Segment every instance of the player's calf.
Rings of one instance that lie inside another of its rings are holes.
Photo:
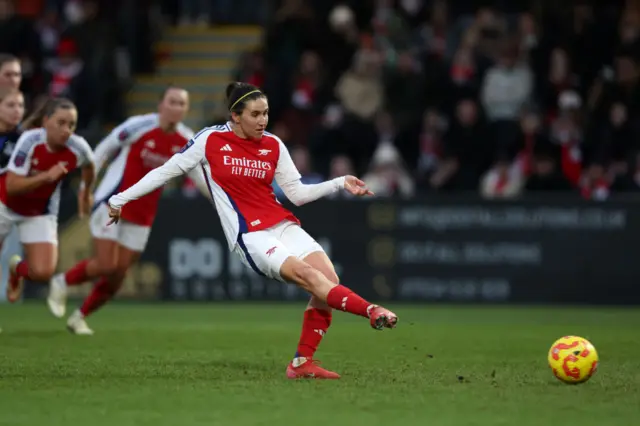
[[[317,270],[306,263],[290,256],[283,264],[281,268],[281,276],[286,280],[295,283],[325,303],[332,308],[369,318],[372,327],[379,330],[385,328],[394,328],[397,323],[398,318],[393,312],[367,301],[345,286],[333,283]]]

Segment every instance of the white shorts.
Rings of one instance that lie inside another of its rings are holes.
[[[305,231],[298,225],[289,221],[284,221],[272,227],[264,230],[242,234],[239,238],[233,252],[238,254],[245,265],[261,275],[276,279],[285,282],[280,275],[280,268],[288,257],[293,256],[302,259],[314,252],[324,251],[322,247]]]
[[[11,231],[14,225],[18,227],[20,242],[24,244],[37,243],[49,243],[57,245],[58,241],[58,235],[57,231],[58,225],[57,215],[22,216],[16,213],[0,202],[0,241],[3,241]]]
[[[126,221],[121,220],[118,224],[107,225],[110,219],[108,213],[108,208],[106,203],[101,203],[93,212],[90,219],[90,227],[91,233],[94,238],[115,241],[121,245],[133,251],[140,252],[144,251],[150,235],[151,227],[134,224]]]

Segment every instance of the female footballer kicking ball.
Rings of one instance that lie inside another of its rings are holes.
[[[320,367],[312,358],[331,321],[333,308],[368,318],[373,329],[395,328],[398,318],[394,313],[380,306],[370,303],[340,284],[332,263],[319,244],[302,229],[297,218],[276,200],[271,186],[274,178],[289,200],[299,206],[335,192],[343,188],[357,196],[372,195],[363,182],[352,176],[345,176],[318,184],[304,185],[286,147],[278,137],[266,132],[269,110],[266,96],[257,87],[244,83],[232,83],[226,89],[231,120],[226,124],[203,129],[190,140],[184,148],[163,165],[151,171],[133,186],[109,199],[110,224],[118,222],[127,203],[137,199],[163,185],[171,179],[197,168],[201,171],[214,201],[230,250],[239,255],[244,264],[263,276],[298,285],[312,295],[304,315],[303,328],[296,355],[285,371],[289,378],[314,378],[337,379],[340,375]]]

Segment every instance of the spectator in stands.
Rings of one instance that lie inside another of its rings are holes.
[[[8,87],[14,89],[19,89],[21,83],[22,75],[20,60],[11,54],[1,53],[0,56],[0,87]]]
[[[242,56],[239,68],[235,75],[235,80],[238,81],[246,82],[260,88],[264,88],[265,80],[265,69],[264,54],[262,50],[258,49],[250,52],[247,52]]]
[[[518,196],[521,192],[525,183],[521,172],[516,164],[512,162],[510,158],[506,157],[499,159],[495,164],[482,178],[480,184],[480,192],[482,196],[489,199],[504,198],[512,198]]]
[[[452,45],[451,34],[449,28],[447,3],[443,0],[436,0],[431,4],[430,15],[428,19],[418,27],[414,35],[415,39],[413,43],[419,53],[432,60],[444,60],[447,56]]]
[[[372,49],[361,49],[355,54],[352,67],[344,73],[338,82],[336,88],[336,96],[347,114],[356,117],[360,120],[367,121],[371,121],[375,115],[382,107],[384,99],[384,89],[381,78],[380,59],[379,53]]]
[[[320,45],[320,55],[324,58],[331,58],[325,66],[328,85],[333,86],[347,69],[352,66],[355,52],[361,47],[370,48],[373,46],[373,41],[370,35],[360,33],[353,10],[348,6],[343,3],[334,7],[330,12],[328,18],[328,28],[325,34],[322,34],[322,39],[326,41]]]
[[[582,103],[580,96],[575,91],[563,91],[558,98],[557,116],[551,123],[550,133],[552,142],[560,146],[560,153],[561,158],[560,167],[564,175],[574,186],[578,185],[582,172],[584,162],[583,147],[583,141],[584,137],[582,125],[582,115],[581,111]]]
[[[640,191],[640,151],[636,151],[631,153],[627,172],[623,174],[618,174],[612,184],[611,188],[613,191],[628,192],[636,192]]]
[[[456,117],[444,136],[443,157],[436,170],[430,178],[430,186],[434,189],[472,191],[477,191],[480,176],[487,168],[493,158],[494,148],[487,137],[475,100],[470,98],[460,100],[456,108]]]
[[[368,172],[362,179],[367,182],[368,188],[373,192],[375,197],[389,197],[394,196],[409,197],[415,194],[415,185],[413,179],[404,166],[402,159],[394,145],[388,142],[385,142],[378,146],[375,152]]]
[[[524,63],[518,60],[518,47],[512,43],[507,43],[503,48],[497,64],[489,69],[483,80],[481,91],[481,101],[487,118],[489,122],[490,135],[499,150],[508,150],[516,141],[518,130],[518,120],[522,110],[530,102],[533,86],[533,78],[530,68]]]
[[[445,132],[447,124],[435,108],[430,108],[424,111],[422,119],[421,129],[418,137],[416,175],[418,185],[422,187],[427,187],[429,179],[438,168],[442,160],[443,152],[443,133]]]
[[[534,70],[539,69],[536,67],[542,42],[540,32],[540,28],[533,14],[529,12],[525,12],[520,15],[518,21],[518,37],[520,41],[519,47],[521,56],[529,63]]]
[[[569,90],[574,90],[579,95],[581,89],[579,77],[573,72],[568,53],[566,50],[560,47],[556,47],[551,51],[550,58],[550,63],[547,78],[541,82],[540,95],[540,102],[547,112],[547,119],[551,121],[558,115],[559,101],[559,96]]]
[[[551,192],[562,191],[567,192],[572,190],[572,186],[562,173],[558,163],[558,147],[548,143],[540,144],[535,147],[531,173],[527,180],[525,187],[525,191],[532,192]]]
[[[290,130],[290,134],[291,142],[297,144],[307,144],[309,134],[309,130],[315,122],[316,114],[320,107],[320,102],[321,92],[323,88],[323,74],[322,65],[318,54],[313,51],[306,51],[301,56],[299,66],[292,80],[292,85],[290,93],[289,106],[282,115],[281,119],[286,122]]]
[[[637,44],[640,39],[640,11],[633,8],[628,8],[623,12],[618,31],[619,43],[624,46],[632,46]]]
[[[473,49],[467,46],[461,46],[454,55],[450,66],[448,70],[449,87],[450,89],[447,94],[452,104],[447,109],[451,112],[457,100],[469,94],[477,98],[480,88],[482,74],[476,59]]]
[[[597,162],[590,165],[582,176],[580,183],[580,191],[583,198],[598,201],[604,201],[609,197],[613,180],[613,176],[607,172],[607,166]]]
[[[517,168],[521,176],[525,178],[532,173],[535,149],[543,144],[549,143],[547,135],[543,130],[541,118],[538,113],[532,108],[524,110],[521,118],[518,139],[513,151],[508,151],[499,152],[498,156],[502,155],[502,158],[513,158],[513,163]]]
[[[626,105],[620,102],[616,102],[611,106],[609,119],[607,123],[603,125],[603,129],[599,145],[599,151],[596,157],[609,164],[609,172],[615,182],[621,180],[631,169],[635,174],[635,154],[640,148],[640,127],[639,123],[629,119],[629,116]]]
[[[423,65],[419,58],[409,50],[398,51],[393,64],[388,63],[384,70],[384,97],[386,101],[386,107],[393,115],[394,120],[399,127],[404,127],[420,119],[421,113],[425,106],[425,95],[428,89],[425,73],[423,71]]]
[[[375,126],[375,120],[383,106],[384,96],[384,89],[380,75],[380,59],[377,52],[372,49],[360,49],[354,57],[354,62],[351,68],[342,75],[335,89],[335,94],[340,104],[342,112],[334,108],[333,111],[326,111],[333,116],[324,115],[328,119],[333,119],[340,122],[340,146],[343,152],[347,152],[354,160],[358,171],[364,170],[375,148],[377,136]]]
[[[483,58],[492,62],[496,61],[500,61],[501,47],[504,43],[504,39],[506,35],[506,22],[497,10],[490,7],[480,7],[476,13],[470,29],[475,39],[475,46],[476,54]],[[515,52],[519,51],[519,46],[510,46]]]
[[[46,58],[55,56],[56,54],[60,39],[60,36],[63,30],[62,22],[59,15],[55,9],[51,9],[46,11],[42,17],[36,22],[35,29],[38,34],[42,51],[42,55]]]
[[[78,56],[77,46],[74,40],[69,38],[65,38],[60,41],[57,50],[57,56],[46,61],[44,66],[45,72],[45,85],[48,97],[65,97],[71,99],[83,113],[78,116],[78,128],[83,129],[91,121],[94,104],[91,100],[92,92],[91,87],[88,83],[88,74],[86,70],[84,62]]]

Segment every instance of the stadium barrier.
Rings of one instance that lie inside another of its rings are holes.
[[[574,199],[550,198],[503,202],[492,202],[473,197],[444,197],[402,201],[326,200],[294,210],[306,230],[320,242],[334,261],[342,282],[373,301],[389,300],[419,302],[640,304],[640,263],[637,252],[640,229],[640,203],[613,201],[605,203],[589,203]],[[243,266],[238,258],[228,251],[217,215],[207,201],[166,198],[161,201],[160,211],[146,253],[130,279],[128,295],[181,301],[236,300],[300,300],[308,297],[293,285],[284,285],[261,277]]]
[[[640,200],[626,199],[595,203],[568,196],[532,198],[515,201],[487,201],[474,196],[433,197],[401,201],[379,200],[322,200],[294,210],[306,230],[319,241],[334,261],[342,282],[373,301],[391,300],[416,302],[485,303],[640,304],[640,263],[637,249],[640,239]],[[126,299],[194,301],[305,300],[307,295],[295,287],[263,278],[243,266],[238,258],[229,252],[217,215],[206,199],[162,198],[148,247],[141,260],[131,271],[118,298]],[[75,220],[60,228],[60,270],[65,270],[90,254],[92,249],[87,220]],[[27,286],[26,297],[41,298],[46,294],[46,286]],[[92,287],[85,285],[70,288],[71,297],[83,297]]]

